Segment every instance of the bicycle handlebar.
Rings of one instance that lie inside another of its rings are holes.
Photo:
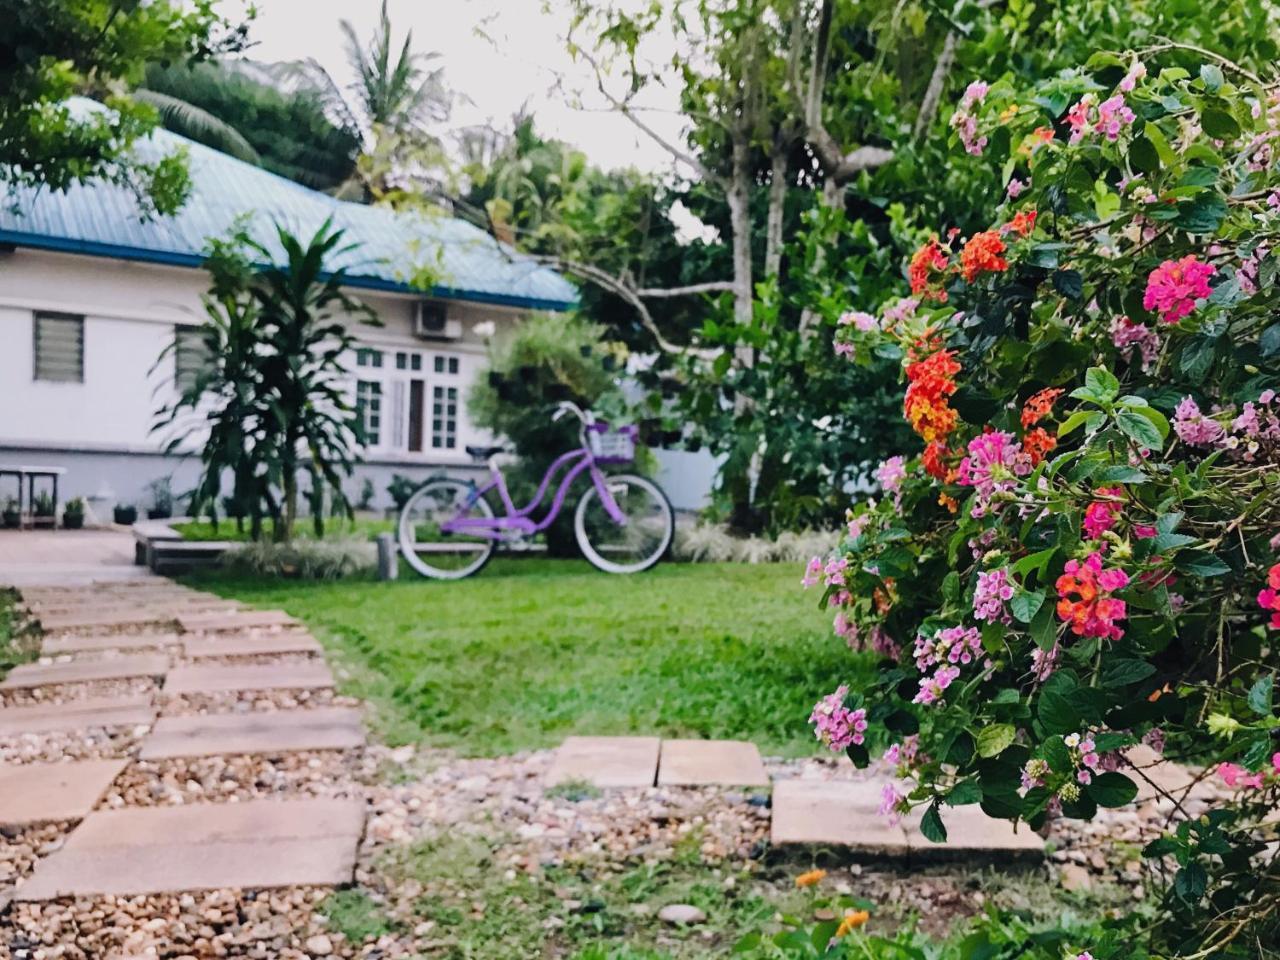
[[[552,421],[558,421],[566,414],[573,414],[584,426],[588,426],[594,423],[595,419],[593,414],[590,410],[585,411],[575,404],[568,401],[561,401],[557,406],[555,411],[552,416]]]

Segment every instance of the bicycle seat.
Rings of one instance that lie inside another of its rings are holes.
[[[479,460],[486,460],[495,455],[504,451],[505,446],[501,445],[486,446],[472,445],[467,445],[464,450],[472,457]]]

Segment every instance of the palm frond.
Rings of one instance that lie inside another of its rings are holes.
[[[232,126],[205,110],[177,97],[144,88],[132,90],[133,97],[154,107],[159,112],[163,126],[168,130],[255,165],[261,165],[261,157],[243,135]]]

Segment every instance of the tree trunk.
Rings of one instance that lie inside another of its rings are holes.
[[[769,190],[766,226],[766,247],[764,269],[766,279],[777,277],[780,271],[783,243],[783,230],[787,189],[787,154],[785,146],[775,144],[775,152],[771,159],[771,176]]]
[[[736,322],[743,326],[750,326],[753,312],[753,286],[751,245],[752,227],[749,208],[751,173],[748,144],[744,135],[735,134],[732,151],[733,172],[727,195],[732,233],[733,276],[734,288],[734,314]]]
[[[297,511],[297,499],[298,495],[296,469],[296,464],[290,456],[286,461],[282,483],[283,487],[284,506],[283,515],[276,524],[273,539],[279,543],[286,543],[290,542]]]

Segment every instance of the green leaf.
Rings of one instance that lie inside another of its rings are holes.
[[[1107,662],[1102,672],[1101,682],[1104,687],[1121,687],[1130,685],[1141,681],[1155,673],[1155,666],[1145,661],[1133,658],[1118,658]]]
[[[1058,547],[1054,546],[1028,555],[1021,558],[1012,565],[1011,569],[1014,574],[1024,577],[1033,571],[1042,577],[1049,562],[1058,551]]]
[[[946,799],[948,804],[952,806],[961,806],[979,803],[982,798],[982,790],[978,780],[969,779],[957,783],[948,794]]]
[[[1030,624],[1030,632],[1033,639],[1040,649],[1047,651],[1052,649],[1057,640],[1057,625],[1055,618],[1053,605],[1044,605],[1037,613]]]
[[[1178,849],[1178,844],[1172,837],[1162,836],[1153,840],[1143,848],[1142,855],[1145,859],[1157,859],[1174,854]]]
[[[1263,357],[1270,357],[1280,352],[1280,323],[1272,325],[1264,330],[1259,340],[1259,345],[1260,351]]]
[[[859,769],[864,769],[868,767],[870,762],[870,756],[867,749],[864,745],[852,744],[846,748],[846,753],[849,758],[855,767]]]
[[[1037,590],[1033,591],[1019,590],[1010,601],[1010,608],[1013,615],[1019,622],[1030,623],[1043,604],[1046,596],[1043,591]]]
[[[1112,771],[1095,775],[1092,781],[1087,787],[1087,792],[1098,806],[1108,808],[1122,807],[1134,800],[1138,793],[1137,785],[1128,777],[1118,772]]]
[[[1141,414],[1126,409],[1119,412],[1116,417],[1116,422],[1121,432],[1132,439],[1141,447],[1155,451],[1159,451],[1163,448],[1164,440],[1154,423],[1149,419]]]
[[[1210,93],[1217,93],[1225,81],[1222,71],[1217,65],[1207,63],[1200,66],[1200,78],[1206,91]]]
[[[1110,400],[1114,399],[1118,394],[1120,385],[1118,380],[1112,372],[1102,367],[1092,367],[1087,370],[1085,378],[1085,386],[1097,396]]]
[[[1177,161],[1177,156],[1163,132],[1154,122],[1148,121],[1144,127],[1144,134],[1151,142],[1164,165],[1171,166]]]
[[[945,843],[947,839],[947,831],[941,818],[938,804],[936,800],[928,809],[922,818],[920,826],[921,833],[933,843]]]
[[[1211,234],[1217,232],[1228,211],[1227,203],[1223,197],[1213,192],[1206,192],[1198,195],[1189,202],[1178,205],[1175,223],[1180,228],[1194,234]]]
[[[1077,683],[1069,674],[1059,671],[1051,676],[1042,688],[1038,708],[1038,718],[1049,733],[1066,734],[1079,730],[1082,724],[1082,717],[1076,697]]]
[[[1067,299],[1078,300],[1083,297],[1083,278],[1079,271],[1072,269],[1056,270],[1052,275],[1052,282],[1055,289]]]
[[[1010,724],[994,724],[984,727],[979,733],[977,739],[977,754],[983,758],[991,758],[999,755],[1013,743],[1016,736],[1016,728]]]
[[[1193,902],[1199,901],[1204,895],[1207,889],[1208,877],[1205,868],[1197,862],[1192,862],[1179,870],[1175,876],[1175,890],[1179,896],[1185,900]]]
[[[1131,166],[1137,171],[1151,175],[1160,169],[1160,157],[1152,141],[1144,135],[1136,138],[1130,146],[1129,159]]]
[[[1179,362],[1179,367],[1184,374],[1194,382],[1202,382],[1212,365],[1217,346],[1217,339],[1203,336],[1197,336],[1190,339],[1183,348]]]
[[[1270,716],[1273,709],[1273,697],[1274,679],[1273,675],[1269,674],[1258,679],[1252,686],[1248,694],[1247,701],[1249,708],[1254,712],[1262,716]]]
[[[1059,438],[1065,437],[1083,424],[1087,424],[1091,427],[1099,421],[1103,416],[1099,411],[1077,410],[1059,425],[1057,434]]]
[[[1230,567],[1218,557],[1205,551],[1187,551],[1178,557],[1175,565],[1178,569],[1190,574],[1206,578],[1216,577],[1230,572]]]
[[[1214,139],[1227,140],[1232,140],[1240,135],[1240,126],[1231,114],[1223,110],[1211,107],[1201,111],[1201,125],[1204,132]]]
[[[1130,484],[1138,484],[1148,482],[1148,477],[1139,469],[1126,465],[1112,465],[1099,472],[1094,479],[1100,484],[1111,484],[1115,483]]]

